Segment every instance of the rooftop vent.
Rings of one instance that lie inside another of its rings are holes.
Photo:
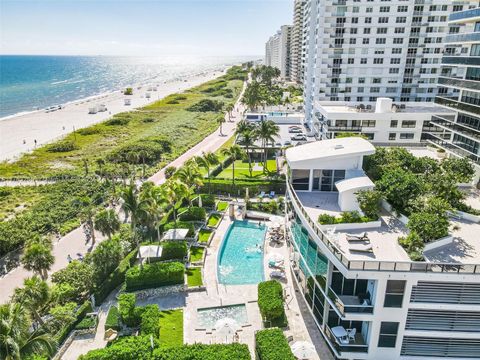
[[[343,149],[345,147],[343,145],[339,144],[337,146],[336,144],[334,148],[335,150],[339,149]]]

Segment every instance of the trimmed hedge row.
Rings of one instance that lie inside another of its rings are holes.
[[[186,345],[175,347],[161,347],[157,339],[154,339],[154,349],[152,353],[150,338],[149,336],[130,336],[119,339],[109,346],[103,349],[92,350],[86,354],[79,357],[79,360],[129,360],[133,359],[140,360],[251,360],[247,344],[216,344],[208,345],[202,344]]]
[[[56,340],[59,345],[63,343],[70,333],[83,319],[87,313],[92,312],[93,309],[90,301],[85,301],[77,310],[75,315],[75,319],[70,323],[66,325],[61,329],[58,332],[55,336]]]
[[[125,277],[127,270],[131,268],[134,264],[136,260],[137,251],[135,250],[130,253],[121,261],[119,265],[107,278],[98,288],[94,293],[96,302],[99,303],[103,302],[108,296],[111,292],[119,286],[125,281]]]
[[[169,285],[184,284],[184,278],[185,268],[184,264],[177,262],[172,262],[168,263],[155,263],[143,265],[143,268],[138,265],[129,269],[126,274],[125,278],[126,290],[132,291]]]
[[[193,237],[193,236],[195,232],[194,224],[190,222],[182,221],[177,221],[175,226],[175,221],[171,221],[163,226],[163,231],[165,232],[171,229],[188,229],[187,237]]]
[[[202,207],[193,207],[189,208],[183,213],[178,218],[182,221],[204,221],[206,217],[206,212],[204,208]]]
[[[169,260],[183,260],[187,256],[188,250],[187,245],[185,241],[166,241],[161,243],[162,249],[162,255],[160,259],[164,261]]]
[[[246,189],[249,188],[249,196],[252,197],[259,194],[263,191],[268,193],[271,191],[275,191],[275,193],[281,195],[285,194],[286,190],[285,180],[258,181],[238,180],[235,181],[235,186],[232,185],[232,181],[228,179],[212,179],[210,187],[212,193],[219,194],[228,194],[242,196],[242,197],[246,195]],[[208,189],[208,185],[206,182],[202,189],[204,191]]]
[[[117,307],[115,306],[111,306],[107,315],[107,316],[104,329],[106,330],[111,329],[118,331],[119,331],[121,327],[120,324],[120,315]]]
[[[255,335],[256,350],[257,358],[259,360],[295,360],[287,340],[283,333],[282,329],[276,328],[272,328],[258,331]]]
[[[156,339],[159,335],[160,329],[160,312],[159,308],[157,304],[151,304],[145,306],[141,315],[141,319],[140,330],[142,335],[153,335]]]
[[[258,304],[262,317],[264,320],[272,323],[283,322],[285,318],[283,291],[281,284],[275,280],[270,280],[258,284]]]

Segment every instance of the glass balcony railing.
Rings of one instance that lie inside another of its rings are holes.
[[[433,117],[430,121],[430,123],[440,126],[452,131],[480,140],[480,131],[478,130],[472,129],[466,126],[437,117]]]
[[[459,56],[444,56],[442,59],[442,64],[447,65],[479,65],[480,67],[480,57]]]
[[[351,313],[356,314],[372,314],[374,309],[373,305],[362,305],[362,303],[367,300],[360,299],[358,296],[353,296],[337,295],[330,287],[328,293],[330,298],[334,303],[339,312],[344,316]]]
[[[480,8],[474,8],[476,9],[471,9],[463,11],[455,12],[451,13],[449,17],[449,21],[452,22],[457,22],[460,20],[466,20],[474,18],[480,17]]]
[[[449,141],[446,141],[438,136],[432,133],[428,133],[427,140],[432,143],[437,145],[449,151],[462,157],[468,158],[475,163],[480,164],[480,157],[473,154],[465,150],[460,147],[455,145]],[[479,269],[476,269],[477,273],[480,273],[480,269],[480,265],[476,265]]]
[[[439,77],[438,82],[438,84],[448,86],[458,87],[460,88],[476,90],[480,90],[480,81],[467,80],[461,79],[457,79],[449,77]]]
[[[447,35],[445,38],[444,43],[461,43],[480,42],[480,32],[475,32],[473,33],[461,34],[457,34]]]
[[[357,333],[354,339],[349,340],[347,344],[340,341],[334,334],[327,324],[325,327],[325,333],[328,339],[335,349],[339,354],[346,352],[364,353],[368,352],[368,345],[366,345],[361,333]]]
[[[354,132],[358,132],[362,131],[362,127],[356,126],[328,126],[328,131],[337,131]]]
[[[465,111],[473,114],[480,115],[480,106],[473,105],[459,101],[457,98],[453,98],[443,97],[437,96],[435,99],[435,103],[445,106],[455,110]]]

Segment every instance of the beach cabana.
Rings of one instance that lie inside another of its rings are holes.
[[[161,258],[162,254],[162,246],[156,245],[146,245],[140,247],[139,254],[137,254],[137,258],[148,259],[157,259]]]
[[[186,239],[189,229],[171,229],[164,233],[163,240],[182,240]]]

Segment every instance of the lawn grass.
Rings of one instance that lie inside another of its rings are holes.
[[[160,138],[168,140],[171,144],[171,150],[162,152],[162,158],[147,166],[147,175],[151,174],[202,140],[219,126],[215,119],[223,112],[191,112],[186,109],[201,100],[209,98],[229,104],[233,104],[240,92],[243,82],[239,80],[228,81],[227,87],[233,90],[233,98],[209,95],[204,90],[218,80],[213,80],[191,89],[181,94],[181,100],[177,100],[180,94],[174,94],[145,107],[135,110],[114,115],[113,119],[125,120],[123,124],[107,125],[108,120],[77,131],[68,135],[60,141],[68,141],[75,144],[75,150],[63,152],[53,152],[49,151],[51,145],[42,146],[30,153],[24,155],[18,160],[12,163],[0,162],[0,177],[5,178],[17,177],[22,178],[41,178],[64,175],[81,175],[85,172],[84,159],[88,162],[90,173],[99,169],[96,160],[101,159],[107,160],[104,169],[110,171],[117,165],[109,162],[108,156],[126,145],[138,144],[147,141],[155,141]],[[137,165],[136,169],[137,173],[141,174],[141,165]]]
[[[201,229],[199,232],[198,242],[207,244],[213,231],[208,229]]]
[[[226,210],[228,206],[228,202],[223,201],[219,201],[217,204],[217,211],[220,211],[221,212]]]
[[[207,224],[210,227],[216,227],[220,221],[223,215],[214,213],[213,215],[212,213],[208,219]]]
[[[248,160],[236,160],[235,163],[235,179],[240,178],[261,179],[266,177],[263,171],[255,170],[252,171],[252,176],[250,176]],[[221,178],[230,179],[232,178],[232,169],[233,165],[231,165],[221,171],[217,176],[217,178]],[[269,173],[275,173],[277,169],[276,164],[276,159],[271,159],[267,161],[267,169]],[[258,163],[258,165],[262,166],[262,163]],[[254,166],[253,162],[251,166]]]
[[[206,248],[200,247],[191,247],[190,250],[190,261],[191,263],[195,262],[199,262],[203,260],[203,256],[205,249]]]
[[[200,267],[193,267],[195,268],[190,268],[186,270],[187,278],[187,283],[189,287],[200,286],[204,285],[203,284],[201,269]]]
[[[159,341],[161,345],[168,346],[178,346],[183,345],[183,309],[178,309],[176,310],[168,310],[160,312],[160,334]]]

